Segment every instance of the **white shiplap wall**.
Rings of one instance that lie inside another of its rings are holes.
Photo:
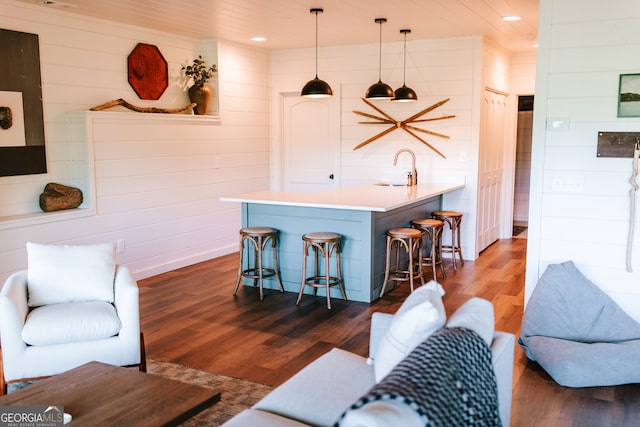
[[[112,99],[122,98],[141,106],[174,107],[188,104],[179,68],[200,53],[220,66],[217,89],[222,124],[213,126],[191,121],[180,123],[155,117],[147,120],[100,123],[95,128],[95,181],[97,214],[65,220],[0,228],[0,283],[12,272],[26,267],[25,243],[30,240],[45,243],[90,243],[125,239],[126,251],[117,260],[131,267],[138,279],[237,250],[237,230],[240,225],[240,206],[217,201],[220,196],[268,188],[269,174],[269,57],[266,51],[224,42],[202,41],[74,15],[8,0],[0,0],[0,28],[39,34],[48,168],[48,174],[17,177],[0,177],[0,218],[39,211],[37,199],[45,184],[52,181],[89,188],[82,152],[66,124],[68,112],[83,111]],[[170,86],[158,101],[139,100],[127,82],[126,58],[138,42],[157,45],[168,63]],[[142,113],[108,113],[104,117],[116,117],[120,114],[138,115]]]
[[[538,279],[548,264],[573,260],[583,273],[608,293],[629,313],[640,320],[640,236],[636,233],[633,249],[633,272],[626,272],[625,259],[629,221],[629,178],[632,172],[630,159],[596,158],[597,135],[599,131],[639,131],[640,118],[617,118],[617,99],[619,74],[640,72],[640,33],[635,30],[640,24],[640,9],[636,0],[618,0],[612,3],[595,0],[540,0],[540,44],[538,57],[533,137],[529,242],[527,269],[526,298],[530,296]],[[566,119],[569,123],[569,130],[547,131],[546,121],[550,118]],[[559,180],[579,183],[582,188],[576,192],[562,192],[553,187]],[[636,209],[635,221],[640,225],[640,209]]]

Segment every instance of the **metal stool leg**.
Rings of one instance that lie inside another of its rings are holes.
[[[327,308],[331,310],[330,283],[331,283],[330,278],[330,262],[329,242],[323,244],[323,252],[325,264],[325,284],[327,303]],[[316,289],[318,288],[313,288]]]
[[[346,293],[344,286],[341,269],[341,249],[340,242],[333,246],[336,251],[336,263],[338,283],[342,296],[345,301],[347,300]]]
[[[411,253],[413,259],[413,254],[417,251],[417,274],[419,277],[422,286],[425,284],[424,279],[422,272],[423,257],[422,256],[422,237],[414,239],[413,238],[415,246],[415,252]],[[413,277],[413,269],[411,274]]]
[[[295,305],[299,305],[301,299],[303,294],[306,282],[306,274],[307,260],[308,250],[309,246],[307,242],[303,242],[303,249],[302,272],[302,280],[300,289],[298,297]]]
[[[437,262],[439,263],[443,278],[446,278],[446,275],[444,267],[444,263],[442,257],[442,228],[438,231],[437,236],[437,242],[438,249],[437,254],[433,255],[434,263],[437,255],[438,259]]]
[[[442,260],[442,227],[431,227],[425,230],[428,235],[430,239],[431,245],[429,257],[426,261],[429,261],[431,266],[434,280],[437,280],[437,267],[439,263],[443,279],[446,278],[446,274],[444,268]]]
[[[320,252],[317,246],[316,247],[313,243],[311,244],[314,254],[314,277],[318,277],[319,275],[319,252]],[[313,292],[313,297],[317,296],[317,287],[313,287],[312,293]]]
[[[414,251],[413,253],[414,246],[411,238],[409,238],[407,243],[403,240],[396,240],[400,243],[398,246],[398,253],[399,249],[401,243],[405,248],[408,255],[408,277],[410,285],[411,292],[415,291],[414,290],[414,264],[413,266],[414,258]]]
[[[455,225],[455,220],[448,218],[447,217],[446,222],[449,226],[451,233],[451,255],[454,272],[455,271],[457,270],[457,265],[455,248],[456,232],[457,229]]]
[[[416,269],[418,275],[420,279],[421,285],[424,285],[424,278],[421,271],[422,261],[422,238],[419,239],[409,238],[406,244],[403,239],[402,242],[406,249],[409,255],[408,266],[408,273],[411,291],[412,293],[414,290],[414,278],[416,274]],[[418,263],[414,264],[416,257],[417,252],[417,259]]]
[[[435,234],[435,230],[434,229],[430,235],[431,243],[430,255],[431,259],[431,263],[434,281],[436,278],[436,257],[437,251],[436,253],[437,246],[436,242],[437,240],[434,235]]]
[[[464,265],[464,261],[461,248],[461,229],[460,225],[461,221],[462,218],[460,218],[455,221],[456,223],[456,228],[457,234],[456,232],[457,237],[456,252],[459,254],[460,260],[461,265]],[[455,258],[455,253],[454,256]]]
[[[271,238],[272,244],[273,258],[276,281],[281,293],[283,293],[284,289],[281,281],[279,273],[279,269],[277,253],[277,248],[276,239]]]
[[[255,255],[254,262],[257,262],[258,269],[259,289],[260,300],[264,300],[263,285],[263,278],[262,255],[263,241],[262,237],[258,237],[257,242],[257,246],[255,251]],[[254,287],[255,285],[255,278],[254,280]],[[253,243],[256,244],[256,242]]]
[[[390,236],[386,236],[386,258],[385,275],[382,288],[381,290],[380,297],[382,297],[386,288],[387,283],[389,278],[390,267],[391,245],[391,238]]]
[[[240,245],[239,264],[237,278],[233,292],[233,295],[236,295],[238,289],[243,276],[242,275],[243,269],[243,265],[244,243],[244,238],[241,234],[240,237]]]

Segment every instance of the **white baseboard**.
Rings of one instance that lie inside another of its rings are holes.
[[[132,273],[136,280],[140,280],[180,268],[195,264],[212,259],[238,251],[238,247],[237,243],[233,243],[233,244],[208,251],[173,260],[159,265],[155,265],[133,270]]]

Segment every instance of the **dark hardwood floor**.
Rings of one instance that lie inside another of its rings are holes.
[[[402,285],[372,304],[348,302],[333,298],[331,311],[327,310],[325,299],[305,295],[299,307],[295,305],[297,294],[265,290],[265,300],[259,301],[257,288],[242,286],[235,298],[232,294],[238,257],[236,253],[139,281],[141,322],[145,335],[147,358],[177,363],[204,370],[272,385],[280,384],[314,359],[335,346],[363,355],[368,353],[369,316],[375,311],[394,313],[408,295],[407,285]],[[514,370],[512,412],[512,426],[640,426],[640,385],[573,389],[559,386],[534,362],[529,361],[516,344]],[[505,239],[494,243],[474,262],[466,262],[454,272],[450,264],[446,264],[447,278],[439,280],[445,289],[444,303],[447,313],[451,313],[472,296],[479,296],[494,302],[496,329],[519,334],[523,308],[526,239]]]

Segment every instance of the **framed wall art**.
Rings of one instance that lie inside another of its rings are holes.
[[[3,29],[0,29],[0,94],[0,176],[7,176],[46,173],[46,161],[44,129],[38,35]]]
[[[618,105],[618,117],[640,117],[640,74],[621,74],[619,82]]]

